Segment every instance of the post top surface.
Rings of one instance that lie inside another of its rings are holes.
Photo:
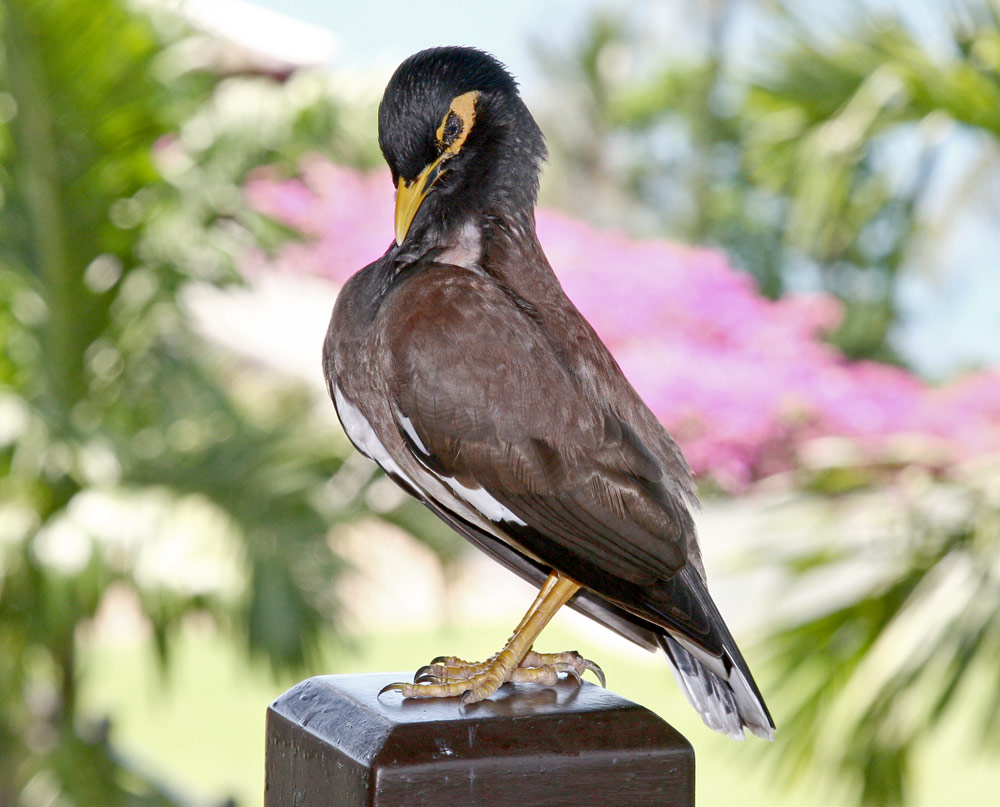
[[[610,691],[588,682],[579,687],[573,680],[562,680],[556,686],[546,687],[530,684],[506,684],[488,700],[462,707],[457,698],[403,699],[398,692],[389,692],[379,698],[378,693],[385,684],[411,679],[412,672],[317,676],[302,682],[277,699],[274,704],[333,694],[328,691],[334,689],[340,698],[346,697],[392,724],[467,721],[481,722],[486,720],[553,715],[565,716],[612,709],[642,709],[638,705]]]
[[[476,754],[488,746],[522,754],[573,753],[588,747],[632,749],[673,748],[682,753],[690,753],[690,746],[681,735],[651,711],[587,681],[579,687],[574,681],[561,681],[552,688],[526,684],[506,684],[489,700],[461,708],[457,699],[403,699],[393,691],[379,698],[378,691],[388,683],[406,679],[406,673],[375,673],[371,674],[318,676],[301,682],[274,701],[269,710],[363,765],[373,764],[376,755],[385,760],[413,756],[413,749],[462,748],[464,754]]]

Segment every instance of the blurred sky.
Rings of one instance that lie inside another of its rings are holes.
[[[595,10],[629,6],[624,0],[510,0],[482,4],[445,0],[430,4],[401,0],[362,2],[342,0],[254,0],[258,5],[325,30],[333,36],[318,41],[305,29],[288,37],[300,56],[315,52],[317,59],[382,82],[403,58],[423,48],[446,44],[473,45],[493,53],[514,72],[530,102],[539,98],[542,83],[533,49],[555,47],[572,40],[584,20]],[[900,283],[899,302],[904,321],[896,336],[897,345],[919,370],[935,378],[981,362],[1000,363],[1000,273],[995,255],[1000,254],[1000,230],[996,227],[998,196],[980,205],[979,214],[952,221],[948,234],[939,241],[937,255],[924,256],[919,267]],[[816,4],[819,16],[840,4],[899,11],[933,48],[935,43],[934,15],[928,11],[946,0],[828,0]],[[684,18],[700,6],[695,0],[679,0],[668,3],[648,3],[650,23],[663,32],[675,52],[699,47],[691,37],[683,37]],[[228,29],[241,15],[233,10],[242,0],[188,0],[193,4],[219,8]],[[744,13],[746,36],[736,40],[754,37],[752,18]],[[960,162],[962,154],[956,153],[952,162]],[[952,177],[962,170],[956,165]]]
[[[515,70],[523,86],[528,89],[538,77],[533,73],[534,60],[530,57],[529,43],[532,39],[545,41],[566,31],[593,9],[609,5],[603,0],[547,0],[506,0],[488,3],[471,3],[458,0],[439,0],[433,3],[393,0],[371,2],[339,0],[256,0],[256,4],[323,28],[333,33],[335,38],[334,62],[339,66],[369,70],[377,66],[390,70],[407,56],[424,48],[442,45],[472,45],[491,52]]]

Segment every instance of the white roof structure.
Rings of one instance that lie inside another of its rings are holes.
[[[332,32],[243,0],[139,0],[144,3],[173,12],[215,41],[210,54],[202,56],[220,73],[260,72],[278,74],[288,74],[299,68],[332,64],[340,49],[337,38]]]

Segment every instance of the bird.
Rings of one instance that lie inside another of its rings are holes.
[[[378,110],[378,141],[396,189],[393,241],[382,256],[350,277],[337,295],[323,348],[324,376],[340,422],[353,446],[380,466],[392,480],[481,550],[540,590],[503,649],[481,663],[442,655],[418,670],[413,682],[392,683],[378,695],[397,689],[404,698],[459,697],[462,705],[485,700],[508,681],[547,684],[591,670],[604,683],[599,666],[575,652],[537,653],[533,643],[557,610],[566,604],[645,648],[663,651],[681,689],[709,727],[740,740],[749,732],[773,740],[774,721],[736,643],[709,593],[691,511],[698,506],[695,482],[679,447],[623,374],[608,348],[564,292],[537,239],[534,214],[541,168],[547,153],[542,133],[519,93],[517,82],[500,60],[476,48],[455,46],[424,49],[403,61],[388,82]]]

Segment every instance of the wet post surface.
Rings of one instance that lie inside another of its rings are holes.
[[[691,807],[694,803],[694,752],[687,740],[652,712],[595,685],[563,681],[554,687],[508,684],[488,701],[461,708],[456,699],[404,701],[395,691],[376,698],[383,685],[411,677],[402,672],[308,678],[278,698],[267,710],[265,807],[514,807],[625,806]]]

